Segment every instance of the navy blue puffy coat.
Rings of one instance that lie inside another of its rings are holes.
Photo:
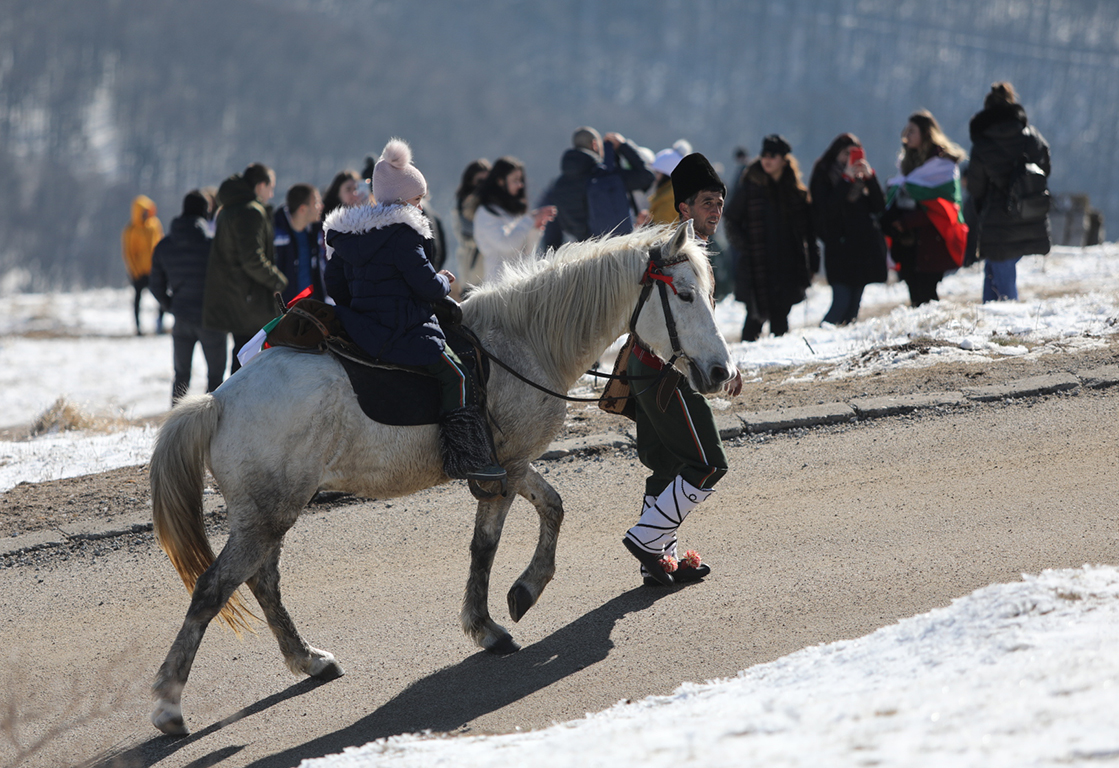
[[[427,255],[433,244],[430,225],[419,209],[406,205],[382,205],[336,209],[324,223],[327,245],[334,250],[326,269],[326,289],[337,304],[338,317],[353,340],[371,355],[385,362],[404,365],[426,365],[436,362],[445,345],[445,337],[433,313],[433,304],[449,294],[450,281],[434,269]]]

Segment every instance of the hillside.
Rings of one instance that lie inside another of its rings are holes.
[[[934,111],[951,137],[967,147],[967,123],[993,79],[1013,80],[1029,113],[1053,147],[1053,191],[1086,192],[1112,222],[1119,221],[1119,186],[1110,170],[1119,165],[1119,6],[1092,0],[995,0],[979,7],[962,1],[860,0],[758,2],[624,0],[603,4],[580,0],[387,3],[380,0],[193,0],[189,3],[129,0],[7,0],[0,35],[0,291],[124,284],[118,242],[134,194],[155,198],[166,225],[188,188],[214,183],[256,159],[276,167],[281,191],[299,180],[325,186],[338,169],[361,166],[393,134],[409,139],[432,188],[435,211],[446,215],[461,168],[476,156],[518,155],[527,165],[531,195],[555,174],[572,129],[581,123],[618,131],[655,150],[682,136],[726,166],[737,144],[756,152],[762,135],[777,131],[789,138],[805,170],[837,132],[852,130],[865,141],[872,163],[888,176],[906,115],[921,105]]]

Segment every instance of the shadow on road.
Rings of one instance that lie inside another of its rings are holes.
[[[150,768],[184,747],[207,737],[224,727],[245,718],[265,711],[275,705],[308,692],[327,683],[308,678],[235,713],[203,729],[182,738],[155,736],[147,741],[123,751],[113,751],[102,755],[83,765],[82,768]],[[241,751],[245,747],[226,745],[207,756],[191,762],[188,768],[208,768]]]
[[[453,731],[466,723],[517,701],[606,658],[613,645],[610,635],[617,621],[629,613],[643,610],[674,591],[639,587],[622,594],[538,642],[509,656],[498,657],[482,651],[416,682],[375,711],[346,728],[252,763],[251,768],[290,768],[304,759],[342,752],[348,746],[359,746],[377,739],[405,733]],[[211,736],[228,724],[263,712],[278,704],[329,683],[306,679],[184,738],[157,736],[125,750],[106,753],[85,764],[83,768],[151,768],[188,745]],[[210,768],[239,753],[245,746],[225,744],[189,764],[189,768]]]
[[[252,763],[252,768],[289,768],[304,759],[335,753],[384,737],[427,730],[439,732],[451,731],[479,717],[502,708],[604,659],[615,645],[609,637],[617,621],[629,613],[644,610],[672,590],[637,588],[618,596],[591,612],[536,643],[510,656],[497,657],[483,651],[414,683],[381,707],[350,726],[292,749]]]

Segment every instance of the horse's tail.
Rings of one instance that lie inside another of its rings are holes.
[[[204,473],[209,457],[211,440],[218,426],[222,412],[221,402],[209,395],[184,398],[172,412],[160,430],[150,464],[154,535],[183,581],[188,591],[193,592],[197,580],[215,559],[204,525],[202,504]],[[257,618],[245,605],[238,594],[234,593],[218,615],[239,636],[242,629],[252,631],[250,620]]]

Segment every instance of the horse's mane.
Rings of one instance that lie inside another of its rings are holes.
[[[540,259],[527,258],[507,263],[500,280],[476,288],[462,303],[467,323],[482,334],[486,328],[500,326],[506,335],[514,335],[528,346],[554,383],[573,381],[601,350],[595,345],[608,344],[623,333],[636,299],[636,290],[652,250],[667,242],[676,229],[672,226],[641,228],[630,234],[563,245]],[[703,295],[710,295],[713,289],[713,275],[703,243],[694,239],[684,251],[697,277],[698,287]]]

